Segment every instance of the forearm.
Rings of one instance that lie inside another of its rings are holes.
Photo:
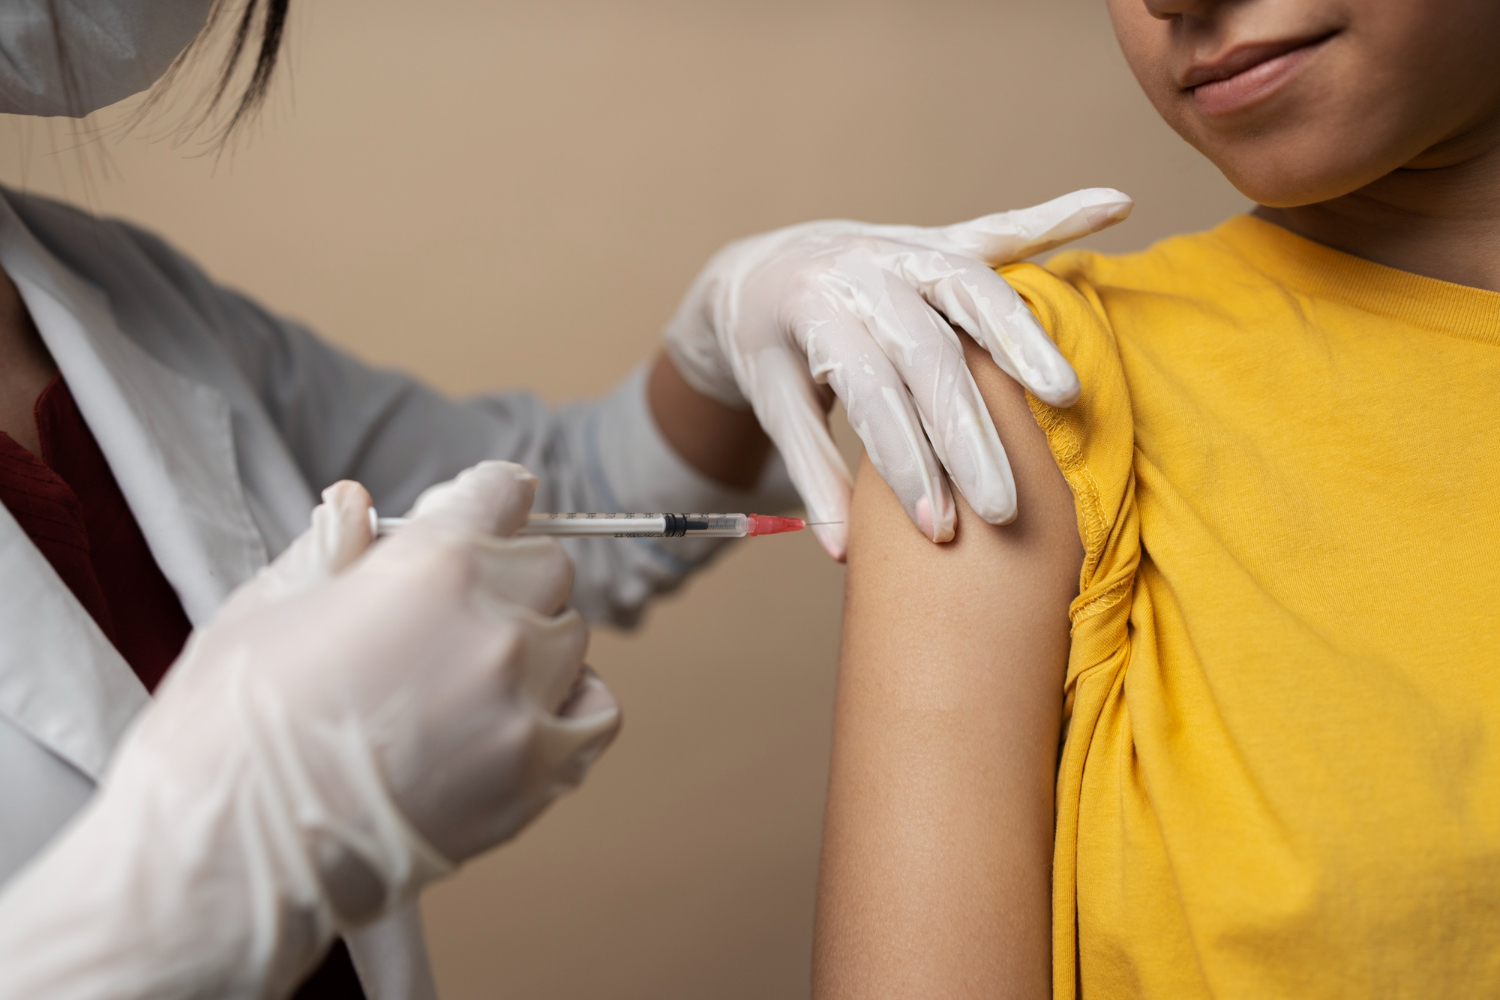
[[[663,436],[682,458],[705,476],[731,487],[748,490],[757,484],[771,450],[771,444],[751,409],[736,409],[697,391],[682,376],[668,354],[664,350],[653,363],[648,382],[648,395],[651,411]]]
[[[853,508],[846,615],[817,918],[814,983],[816,997],[1045,997],[1050,989],[1050,874],[1053,837],[1053,788],[1067,642],[1067,606],[1076,588],[1079,549],[1069,496],[1018,390],[990,403],[1011,409],[1003,428],[1017,472],[1021,515],[1011,526],[990,527],[960,502],[959,535],[949,546],[932,546],[907,522],[895,498],[867,465],[861,470]]]

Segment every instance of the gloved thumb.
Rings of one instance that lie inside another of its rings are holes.
[[[438,525],[462,532],[491,536],[511,536],[525,526],[539,480],[522,466],[506,461],[485,461],[463,471],[454,479],[430,488],[419,496],[408,516],[412,521]]]
[[[995,267],[1027,258],[1114,225],[1129,217],[1133,207],[1133,199],[1118,190],[1106,188],[1092,188],[1075,191],[1036,206],[993,214],[945,227],[938,231],[947,249]]]
[[[364,553],[374,539],[371,524],[372,499],[361,484],[348,480],[335,483],[322,492],[322,502],[313,510],[310,528],[296,539],[288,548],[246,585],[235,591],[216,618],[224,620],[263,606],[290,598],[342,572]]]

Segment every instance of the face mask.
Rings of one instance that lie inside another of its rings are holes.
[[[79,117],[149,88],[205,26],[213,0],[49,0],[7,0],[0,8],[0,112],[26,115]],[[58,33],[65,62],[71,69],[71,90],[59,67]],[[54,35],[53,13],[60,24]]]

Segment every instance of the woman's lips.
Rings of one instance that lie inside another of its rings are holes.
[[[1317,48],[1332,35],[1324,35],[1307,41],[1265,44],[1240,48],[1212,64],[1195,66],[1186,74],[1185,82],[1199,110],[1208,116],[1222,116],[1238,111],[1267,98],[1291,80]]]

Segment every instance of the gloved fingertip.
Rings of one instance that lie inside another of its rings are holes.
[[[848,533],[846,524],[816,524],[811,527],[818,541],[833,560],[842,564],[846,559]]]
[[[1072,406],[1081,396],[1081,384],[1071,366],[1067,366],[1064,370],[1042,385],[1028,387],[1037,398],[1048,405],[1063,408]]]
[[[1003,525],[1008,524],[1015,520],[1018,510],[1014,495],[1012,495],[995,504],[990,505],[976,511],[984,522],[995,525]]]
[[[935,543],[943,543],[952,540],[955,535],[956,514],[950,497],[944,492],[938,498],[938,509],[934,513],[934,506],[928,495],[918,498],[910,515],[913,521],[926,537]]]
[[[1133,205],[1133,199],[1127,194],[1117,189],[1106,187],[1077,189],[1046,204],[1054,205],[1072,205],[1076,207],[1099,207],[1104,208],[1121,205],[1128,206]]]
[[[357,530],[362,528],[366,541],[373,539],[375,532],[375,517],[372,497],[363,485],[353,480],[341,480],[324,489],[320,495],[323,502],[320,509],[337,521]],[[316,510],[314,516],[316,522],[319,515]]]
[[[535,488],[539,483],[539,478],[524,466],[517,463],[506,461],[494,460],[478,463],[483,467],[496,466],[501,468],[517,482]]]
[[[1017,380],[1036,397],[1049,405],[1067,407],[1077,400],[1081,392],[1081,383],[1074,368],[1058,349],[1044,328],[1027,309],[1012,318],[1023,332],[1022,344],[1029,344],[1029,349],[1014,358],[1007,358],[1005,351],[989,343],[991,358],[1004,370],[1017,372]]]
[[[572,690],[567,699],[558,709],[556,713],[560,718],[579,719],[611,714],[617,717],[622,715],[620,705],[614,694],[592,668],[585,665],[581,670]]]
[[[539,479],[527,468],[517,463],[501,460],[485,460],[461,472],[455,481],[461,483],[481,482],[494,485],[507,480],[526,490],[534,491],[539,484]]]
[[[1129,217],[1133,209],[1133,201],[1127,199],[1123,202],[1117,202],[1097,207],[1091,210],[1086,217],[1086,223],[1090,231],[1097,232],[1122,221]]]
[[[341,480],[325,488],[320,494],[322,501],[333,506],[342,507],[352,505],[368,507],[374,505],[370,495],[362,484],[353,480]]]
[[[465,530],[483,534],[510,535],[524,526],[540,481],[525,467],[511,462],[490,460],[481,462],[460,473],[454,480],[429,488],[417,500],[409,516],[413,518],[434,518]]]

